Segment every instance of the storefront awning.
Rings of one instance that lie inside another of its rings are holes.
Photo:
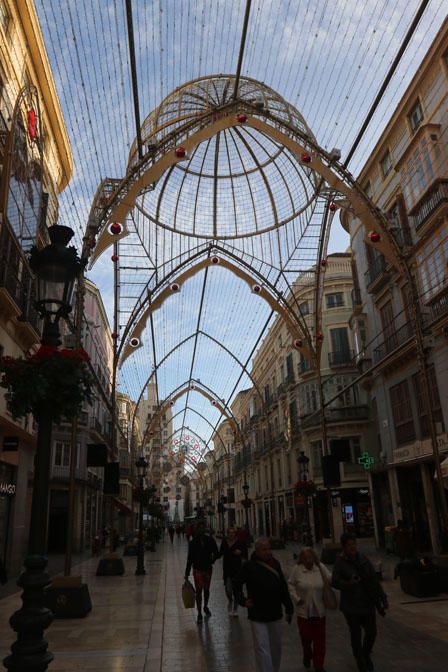
[[[132,508],[124,502],[123,502],[116,498],[112,498],[112,501],[115,507],[122,513],[126,515],[132,515],[133,513]]]

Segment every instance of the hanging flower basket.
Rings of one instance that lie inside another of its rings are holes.
[[[71,419],[80,413],[84,405],[92,403],[94,381],[88,365],[89,357],[85,350],[58,349],[52,346],[41,346],[37,353],[23,358],[0,357],[0,386],[6,389],[5,398],[8,408],[14,419],[22,418],[31,412],[38,422],[41,416],[50,414],[53,421],[58,422],[63,418]]]
[[[317,490],[316,486],[314,482],[310,480],[301,480],[295,483],[295,494],[300,495],[305,497],[309,497],[315,494]]]

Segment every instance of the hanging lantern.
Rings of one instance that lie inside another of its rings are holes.
[[[195,385],[191,385],[190,388],[191,390],[195,390],[196,388],[196,386]]]
[[[177,158],[185,158],[187,153],[185,148],[181,146],[180,146],[175,149],[175,154]]]
[[[30,139],[35,140],[37,139],[37,117],[36,113],[34,109],[30,109],[28,112],[28,134],[30,138]]]
[[[178,292],[180,289],[180,285],[177,283],[173,283],[170,287],[171,291],[174,292]]]
[[[337,205],[333,202],[332,201],[329,205],[329,209],[331,212],[335,212],[337,209]]]
[[[212,256],[214,257],[211,257],[211,263],[214,264],[219,264],[220,262],[220,258],[216,256]]]
[[[110,234],[114,235],[118,235],[122,233],[123,229],[123,227],[120,223],[116,222],[115,222],[110,225],[108,229]]]
[[[299,349],[303,347],[303,341],[300,339],[295,339],[293,343],[293,346],[297,349]]]
[[[304,163],[310,163],[312,159],[311,158],[310,154],[306,152],[304,152],[301,156],[301,161]]]
[[[115,254],[111,256],[111,260],[114,262],[117,262],[119,260],[119,256]]]
[[[245,123],[247,120],[247,115],[241,113],[237,115],[237,121],[240,123]]]
[[[252,292],[257,294],[261,292],[262,288],[260,285],[256,284],[252,286]]]
[[[140,344],[140,339],[136,337],[132,337],[129,342],[130,346],[134,348],[138,347]]]
[[[380,234],[378,232],[374,231],[373,231],[369,234],[370,240],[372,243],[376,243],[380,242],[381,238]]]
[[[217,404],[216,400],[211,400],[211,404],[214,406],[218,405]]]

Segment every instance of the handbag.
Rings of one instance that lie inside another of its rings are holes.
[[[195,590],[193,586],[189,580],[185,580],[185,581],[182,587],[182,597],[184,608],[189,609],[193,608],[195,604]]]
[[[319,563],[319,569],[322,577],[323,583],[323,603],[326,609],[335,610],[338,605],[337,597],[328,580],[322,569],[321,565]]]

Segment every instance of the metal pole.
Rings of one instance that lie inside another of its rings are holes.
[[[143,496],[144,480],[142,475],[139,482],[140,494],[139,517],[139,532],[138,545],[137,566],[135,571],[135,575],[146,575],[144,564],[144,555],[143,532]]]

